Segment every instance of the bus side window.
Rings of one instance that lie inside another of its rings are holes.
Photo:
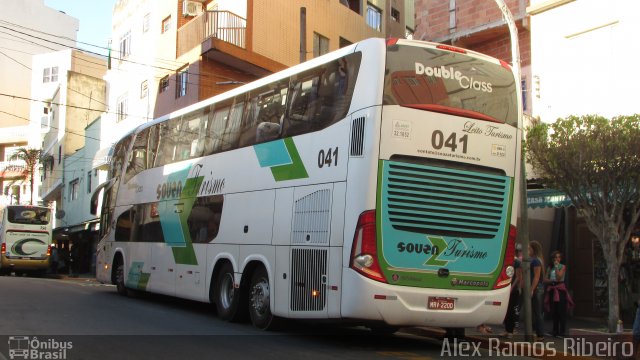
[[[178,143],[178,148],[177,152],[178,156],[178,161],[202,156],[204,144],[204,139],[201,139],[201,121],[203,121],[204,115],[203,110],[200,109],[193,113],[188,114],[184,116],[182,121],[179,138],[177,139]]]
[[[222,139],[222,145],[221,150],[224,151],[228,150],[232,150],[238,147],[238,143],[240,135],[241,127],[242,116],[244,111],[244,101],[239,101],[232,106]]]
[[[288,78],[273,84],[268,85],[251,92],[247,107],[243,121],[242,130],[239,143],[239,147],[249,146],[260,143],[277,139],[280,135],[282,117],[286,109],[286,100],[288,89]]]
[[[125,178],[125,184],[133,177],[140,172],[146,169],[147,163],[147,148],[150,129],[148,128],[138,133],[135,138],[132,150],[129,154],[129,163],[127,167]]]
[[[131,135],[123,139],[116,144],[114,150],[110,171],[110,178],[115,178],[120,177],[122,172],[125,161],[133,135]]]
[[[140,216],[140,223],[138,237],[140,242],[164,242],[164,238],[161,226],[158,210],[159,203],[155,202],[153,203],[148,203],[143,205],[144,210]]]
[[[118,218],[116,222],[115,232],[114,236],[116,241],[126,242],[131,240],[131,237],[133,225],[133,219],[135,211],[136,210],[130,209],[121,214]]]
[[[220,152],[222,148],[224,131],[229,117],[230,105],[226,104],[221,106],[217,106],[214,113],[213,118],[210,124],[207,132],[212,140],[211,150],[213,154],[214,153]]]
[[[313,122],[316,116],[316,112],[319,110],[320,104],[318,93],[320,78],[318,74],[303,74],[300,79],[293,82],[293,91],[290,102],[288,116],[284,131],[284,136],[292,136],[307,133],[313,130]]]
[[[160,128],[161,124],[157,124],[149,128],[149,139],[148,143],[147,154],[148,168],[152,168],[158,166],[156,163],[156,159],[158,155],[159,149],[159,140]]]
[[[187,221],[192,242],[197,243],[205,243],[210,242],[215,239],[218,234],[220,226],[224,199],[222,195],[216,195],[212,196],[197,198]]]
[[[173,162],[178,161],[176,152],[178,151],[177,146],[180,135],[180,128],[181,118],[175,118],[161,124],[159,138],[159,151],[156,157],[155,166],[160,166],[173,163]]]

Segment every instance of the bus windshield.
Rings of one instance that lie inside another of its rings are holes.
[[[515,82],[511,70],[499,64],[481,59],[467,54],[433,48],[395,44],[388,47],[383,104],[388,105],[395,105],[451,114],[517,126],[518,113]]]
[[[7,208],[7,218],[10,223],[23,224],[48,225],[50,221],[50,217],[51,211],[47,208],[43,208],[27,206],[11,206]]]

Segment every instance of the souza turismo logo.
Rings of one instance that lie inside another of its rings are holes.
[[[440,78],[453,80],[457,80],[462,88],[491,93],[492,91],[492,84],[488,82],[474,80],[474,78],[463,75],[461,71],[456,70],[452,67],[446,68],[445,66],[435,67],[426,66],[417,62],[415,64],[415,69],[416,75],[425,75]]]

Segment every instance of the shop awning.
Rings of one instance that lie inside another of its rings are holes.
[[[559,207],[570,206],[572,203],[568,196],[564,193],[558,190],[552,189],[536,189],[532,190],[527,190],[527,204],[529,208]]]
[[[102,170],[108,170],[108,165],[110,164],[113,151],[113,145],[108,147],[102,148],[97,151],[93,159],[92,168]]]

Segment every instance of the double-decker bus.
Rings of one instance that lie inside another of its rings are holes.
[[[509,64],[487,56],[450,46],[417,41],[369,39],[282,71],[142,125],[116,143],[109,178],[104,188],[101,216],[101,240],[97,249],[98,280],[115,284],[122,294],[134,289],[214,303],[219,317],[231,321],[248,313],[253,324],[260,329],[270,328],[274,318],[357,320],[375,329],[420,325],[463,327],[502,322],[508,302],[516,228],[516,195],[521,143],[518,82]]]
[[[1,221],[0,226],[0,274],[7,275],[14,271],[18,274],[29,273],[42,274],[49,270],[52,238],[52,209],[45,207],[22,205],[9,205],[0,210]]]

